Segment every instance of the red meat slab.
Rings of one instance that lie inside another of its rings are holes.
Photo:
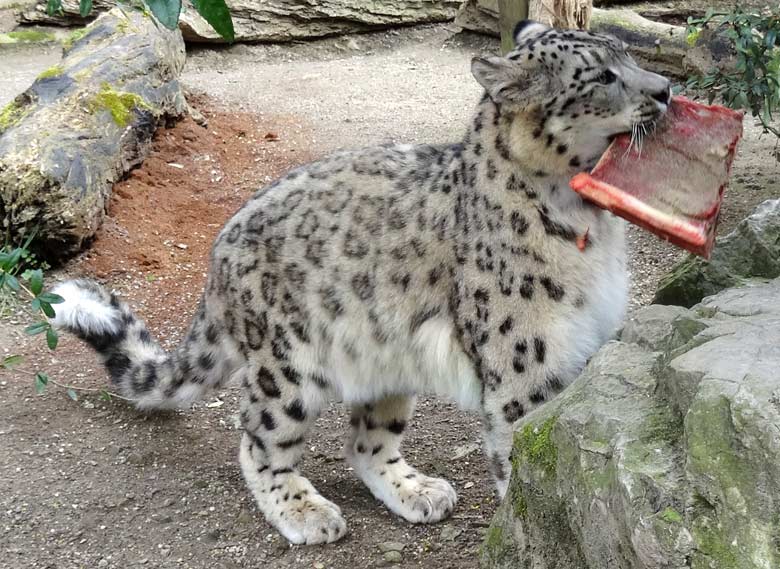
[[[591,173],[579,173],[569,182],[572,188],[589,201],[681,247],[708,259],[711,253],[719,211],[737,144],[742,135],[742,113],[718,106],[703,105],[676,96],[652,135],[640,146],[631,143],[630,135],[620,135],[612,143]]]

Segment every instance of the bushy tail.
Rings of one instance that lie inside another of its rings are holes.
[[[55,305],[56,317],[51,321],[57,328],[71,332],[92,346],[100,355],[114,385],[122,396],[132,399],[139,408],[170,408],[186,406],[202,396],[206,389],[221,383],[228,371],[217,362],[223,359],[212,353],[220,347],[212,346],[209,354],[193,354],[196,360],[208,357],[208,369],[194,369],[190,359],[198,337],[197,331],[192,330],[178,348],[171,354],[165,352],[151,336],[144,322],[136,317],[127,304],[95,282],[87,280],[71,280],[59,285],[52,291],[64,298],[64,303]]]

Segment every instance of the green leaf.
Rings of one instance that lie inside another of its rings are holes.
[[[772,48],[775,44],[775,42],[777,38],[777,33],[775,30],[771,30],[769,31],[768,31],[765,37],[765,45],[770,48]]]
[[[19,355],[12,355],[4,358],[1,365],[5,369],[11,370],[15,366],[23,362],[23,357]]]
[[[64,302],[64,298],[59,295],[49,292],[45,292],[47,293],[40,294],[38,298],[43,302],[51,304],[56,304]]]
[[[20,289],[20,285],[17,279],[11,273],[7,273],[3,276],[5,276],[5,284],[11,289],[18,292]]]
[[[39,394],[43,393],[47,385],[49,380],[48,375],[42,372],[37,372],[35,376],[35,388],[37,393]]]
[[[84,18],[88,16],[92,9],[92,0],[80,0],[79,7],[79,12],[81,17]]]
[[[78,401],[78,396],[75,390],[71,388],[68,388],[66,394],[74,401]]]
[[[181,9],[181,0],[144,0],[146,4],[157,19],[167,28],[172,30],[176,29]]]
[[[40,299],[36,298],[31,301],[31,305],[32,309],[36,314],[40,309],[41,311],[41,303]]]
[[[108,391],[104,390],[101,390],[99,394],[100,398],[108,402],[112,401],[112,399],[111,395]]]
[[[25,330],[25,333],[29,335],[36,335],[42,333],[50,328],[49,322],[41,321],[28,326]]]
[[[43,273],[41,269],[36,269],[30,273],[30,277],[29,281],[30,285],[30,289],[33,294],[37,296],[42,292],[43,286]]]
[[[23,250],[19,248],[14,249],[11,253],[7,255],[3,262],[3,269],[7,272],[12,272],[16,268],[20,261],[22,257]]]
[[[58,342],[58,335],[56,330],[50,327],[46,332],[46,336],[47,344],[50,350],[55,350],[57,346]]]
[[[48,0],[47,2],[46,11],[49,16],[54,16],[62,11],[62,0]]]
[[[54,310],[50,304],[46,302],[41,301],[40,306],[44,314],[49,318],[54,318],[56,314]]]
[[[228,41],[232,42],[235,38],[234,28],[229,9],[224,0],[193,0],[193,4],[198,13],[204,18],[221,37]]]

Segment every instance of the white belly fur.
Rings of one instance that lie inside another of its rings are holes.
[[[390,395],[403,394],[435,394],[452,399],[464,410],[478,410],[481,402],[481,386],[472,363],[457,340],[453,324],[444,318],[433,318],[424,323],[414,335],[404,341],[379,345],[372,340],[370,330],[344,322],[333,327],[333,341],[326,347],[315,341],[312,345],[298,349],[294,357],[297,366],[328,378],[333,387],[329,395],[348,403],[369,403]],[[570,383],[597,349],[613,336],[624,316],[627,294],[627,277],[620,254],[599,265],[604,269],[593,275],[585,306],[574,311],[571,318],[559,323],[554,333],[563,352],[558,362],[561,379]],[[320,405],[325,394],[316,388],[306,390],[304,398]],[[352,356],[343,348],[350,345],[356,348]]]

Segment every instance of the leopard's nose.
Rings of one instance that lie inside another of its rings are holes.
[[[664,105],[668,106],[671,101],[672,96],[671,85],[667,84],[666,88],[660,91],[656,92],[651,95],[653,99]]]

